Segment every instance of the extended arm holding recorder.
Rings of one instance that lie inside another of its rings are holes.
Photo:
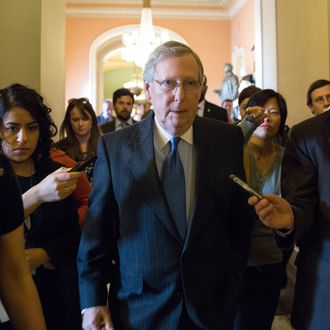
[[[289,203],[283,198],[277,195],[271,194],[261,195],[255,191],[245,182],[235,175],[232,174],[228,177],[232,180],[242,188],[248,192],[252,197],[249,198],[248,203],[256,208],[255,210],[261,221],[268,227],[275,229],[284,229],[291,230],[294,226],[294,215],[291,207]]]
[[[39,183],[32,187],[22,195],[23,202],[24,208],[24,216],[27,217],[37,209],[42,203],[47,202],[52,202],[61,200],[67,197],[74,191],[76,187],[77,181],[81,174],[78,172],[72,172],[71,174],[67,168],[62,167],[50,174]]]
[[[249,204],[255,207],[255,210],[258,215],[260,220],[267,226],[274,229],[285,229],[289,230],[293,229],[294,225],[294,214],[292,209],[289,203],[283,198],[277,195],[271,194],[265,194],[261,200],[260,200],[254,196],[250,197],[248,201]]]

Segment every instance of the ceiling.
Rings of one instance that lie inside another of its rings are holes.
[[[215,20],[221,19],[230,20],[248,0],[151,0],[152,14],[154,18],[165,18],[178,19],[185,18],[194,19]],[[66,12],[67,16],[93,16],[100,17],[104,16],[123,17],[140,17],[143,0],[66,0]],[[121,58],[121,53],[113,54],[113,55],[104,62],[104,70],[108,71],[118,68],[131,67],[135,64],[126,62]]]
[[[188,17],[192,19],[229,19],[237,13],[246,0],[151,0],[151,7],[153,12],[153,16],[157,18],[177,18]],[[140,15],[141,7],[142,9],[143,0],[126,0],[122,1],[116,0],[67,0],[67,15],[93,15],[102,16],[106,15],[132,17]]]

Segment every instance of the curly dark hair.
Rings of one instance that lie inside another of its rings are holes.
[[[50,148],[53,143],[52,139],[57,133],[57,128],[50,115],[51,109],[43,103],[43,97],[36,92],[35,90],[17,83],[0,90],[0,125],[3,125],[3,121],[5,116],[12,108],[17,107],[22,108],[29,112],[32,117],[39,124],[40,137],[36,149],[33,154],[32,157],[37,168],[41,168],[46,164],[50,162],[50,158],[49,154]]]
[[[91,132],[90,137],[88,143],[88,153],[96,153],[97,146],[98,140],[100,136],[100,132],[98,127],[97,118],[94,110],[92,106],[87,98],[73,98],[68,101],[68,105],[66,111],[65,116],[60,128],[60,139],[66,139],[66,148],[65,152],[73,159],[78,160],[81,152],[80,149],[80,143],[76,137],[71,125],[71,113],[74,108],[78,109],[84,118],[91,118],[92,122]]]

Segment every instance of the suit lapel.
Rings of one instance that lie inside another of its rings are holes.
[[[208,169],[205,167],[214,162],[210,159],[213,149],[213,141],[210,141],[209,137],[202,124],[203,119],[196,116],[193,126],[193,133],[194,145],[196,152],[196,186],[195,203],[190,220],[190,224],[186,241],[185,247],[188,247],[190,243],[202,227],[203,225],[203,221],[207,219],[203,216],[204,209],[207,204],[205,200],[206,193],[205,189],[209,189],[208,180]]]
[[[328,140],[330,146],[330,110],[327,111],[327,115],[325,121],[325,122],[327,126],[325,131],[326,131],[327,140]]]
[[[204,108],[204,112],[203,116],[206,117],[208,117],[210,112],[211,112],[211,110],[209,106],[209,103],[205,100]]]
[[[128,145],[129,149],[134,150],[129,161],[132,172],[136,178],[144,187],[143,193],[150,206],[157,215],[169,232],[181,242],[181,240],[174,221],[171,216],[158,174],[154,155],[153,120],[153,116],[150,116],[142,122],[138,126],[131,138]]]

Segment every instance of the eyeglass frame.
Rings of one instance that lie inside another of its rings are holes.
[[[279,116],[281,115],[281,111],[274,108],[270,108],[272,109],[264,109],[264,113],[269,116]],[[244,111],[244,115],[246,112],[247,108],[251,108],[249,107],[247,107],[247,103],[243,105],[241,104],[239,107],[239,109]]]
[[[186,80],[182,82],[179,82],[173,79],[165,79],[161,81],[157,80],[158,79],[153,79],[153,81],[154,81],[160,86],[161,90],[167,93],[175,91],[176,92],[180,85],[181,86],[182,85],[185,91],[189,93],[192,93],[198,90],[198,88],[201,88],[203,84],[203,82],[198,81],[200,80],[190,79]],[[166,81],[171,82],[175,82],[176,85],[168,89],[164,88],[162,84],[164,84]],[[191,86],[195,88],[191,89],[187,88],[187,83],[190,82],[198,83],[198,86]]]

